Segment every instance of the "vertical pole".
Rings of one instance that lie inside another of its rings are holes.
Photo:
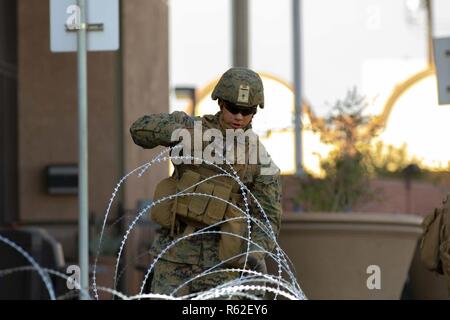
[[[248,0],[232,0],[232,15],[233,57],[233,67],[248,67],[248,44],[249,40],[248,33]]]
[[[123,95],[124,89],[124,72],[123,70],[124,66],[123,62],[124,58],[124,54],[122,49],[124,41],[123,36],[123,18],[122,20],[123,12],[123,0],[119,0],[119,47],[117,55],[116,74],[116,85],[117,117],[117,123],[118,133],[117,137],[118,145],[118,149],[119,169],[118,176],[120,177],[125,175],[125,161],[124,157],[125,155],[124,126],[123,119],[125,119],[124,112],[124,99]],[[121,220],[117,227],[120,235],[121,234],[125,233],[127,229],[126,218],[126,213],[124,204],[125,198],[125,192],[126,186],[123,185],[118,194],[119,203],[117,209],[118,213],[117,215]],[[125,292],[129,292],[125,286],[128,281],[128,272],[125,272],[117,284],[120,291]],[[122,269],[126,261],[122,260],[119,266]]]
[[[301,0],[292,0],[293,24],[293,70],[294,76],[295,122],[295,151],[296,171],[296,175],[299,176],[303,173],[302,154],[302,125],[301,121],[302,111],[302,103],[301,80],[301,27]]]
[[[86,0],[78,0],[78,5],[80,9],[80,28],[77,35],[78,87],[78,140],[79,148],[78,152],[79,160],[79,181],[78,185],[79,193],[79,256],[80,278],[80,284],[82,288],[88,290],[89,284],[89,263],[88,240],[89,217],[88,214],[88,149],[87,106],[87,60],[86,37],[87,28],[86,17]]]
[[[427,32],[428,52],[428,62],[429,66],[433,66],[434,62],[433,49],[433,19],[432,4],[432,0],[425,0],[426,4],[427,22]]]

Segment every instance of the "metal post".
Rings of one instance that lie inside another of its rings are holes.
[[[77,35],[78,87],[78,132],[79,136],[78,140],[79,148],[78,152],[79,158],[79,181],[78,185],[79,193],[79,256],[80,278],[80,284],[82,288],[88,290],[89,284],[89,266],[88,235],[89,220],[88,211],[88,156],[87,99],[87,60],[86,37],[87,28],[86,17],[86,0],[78,0],[78,5],[80,9],[80,26]]]
[[[300,176],[303,172],[302,149],[302,125],[301,121],[302,111],[302,103],[301,80],[301,27],[300,29],[301,21],[301,0],[292,0],[293,24],[293,60],[294,86],[295,108],[295,151],[296,171],[296,175]]]
[[[427,19],[427,32],[428,52],[428,62],[429,66],[433,66],[434,64],[433,43],[433,13],[432,8],[433,8],[432,4],[432,0],[426,0],[425,3],[426,7]]]
[[[248,33],[248,0],[232,0],[232,15],[233,57],[233,67],[248,67],[248,44],[249,40]]]

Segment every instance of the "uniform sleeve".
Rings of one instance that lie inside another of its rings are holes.
[[[146,115],[136,120],[130,128],[130,132],[133,139],[134,143],[144,148],[150,149],[161,145],[167,147],[175,145],[178,141],[171,141],[172,134],[175,130],[193,126],[194,118],[183,112],[177,111],[170,114],[166,113]]]
[[[268,230],[269,228],[267,222],[268,219],[277,240],[279,234],[281,219],[282,208],[281,201],[281,192],[282,194],[281,179],[279,173],[271,175],[259,175],[256,177],[253,190],[251,190],[254,195],[263,209],[267,218],[266,220],[255,202],[252,205],[252,209],[253,217],[257,218]],[[260,227],[253,222],[252,227],[251,239],[267,251],[272,252],[275,246],[275,242],[270,234],[269,235]],[[261,250],[257,247],[251,245],[251,250]]]

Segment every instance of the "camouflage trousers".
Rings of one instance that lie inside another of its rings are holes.
[[[215,272],[195,278],[207,269],[198,265],[194,265],[172,262],[160,259],[155,265],[153,278],[151,286],[151,292],[155,293],[171,295],[178,297],[211,289],[238,278],[240,274],[236,272]],[[236,299],[236,297],[222,297],[219,299],[228,299],[226,298]]]
[[[198,276],[209,268],[203,268],[197,265],[178,263],[160,259],[155,265],[153,279],[151,285],[151,292],[155,293],[171,295],[178,297],[209,290],[230,282],[239,278],[240,273],[236,272],[228,272],[218,270],[207,275]],[[237,293],[227,295],[223,295],[214,299],[231,300],[244,300],[247,296]],[[250,290],[245,293],[251,294],[259,299],[265,299],[265,292],[258,290]],[[257,285],[262,283],[253,283]]]

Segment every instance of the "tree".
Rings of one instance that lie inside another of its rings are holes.
[[[311,124],[314,131],[319,133],[322,141],[335,147],[326,159],[322,159],[321,166],[325,173],[325,178],[315,178],[308,174],[300,179],[300,194],[297,200],[302,208],[309,211],[351,211],[356,202],[371,198],[369,186],[370,169],[365,155],[373,139],[379,134],[381,128],[377,119],[364,114],[365,109],[371,104],[354,88],[348,91],[344,100],[338,100],[334,105],[329,115],[323,119],[313,119]]]

